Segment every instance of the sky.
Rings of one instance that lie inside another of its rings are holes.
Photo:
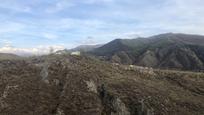
[[[68,49],[80,45],[103,44],[108,42],[116,38],[128,38],[145,37],[168,32],[178,33],[199,34],[204,35],[204,1],[202,0],[0,0],[0,52],[7,53],[16,53],[20,54],[27,53],[32,53],[39,54],[49,52],[50,46],[56,50],[67,48]]]

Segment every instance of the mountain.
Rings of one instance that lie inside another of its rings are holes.
[[[150,68],[146,68],[135,66],[113,64],[101,61],[92,57],[83,55],[79,56],[73,56],[66,54],[50,54],[52,55],[28,58],[24,60],[14,60],[8,61],[6,60],[0,61],[0,114],[3,115],[204,115],[204,74],[200,73],[164,70],[154,70]]]
[[[102,46],[103,45],[100,44],[96,45],[81,45],[75,48],[71,49],[71,51],[77,51],[86,52],[91,51]]]
[[[103,59],[113,62],[125,64],[133,64],[143,66],[158,68],[172,68],[176,69],[195,70],[204,70],[204,36],[196,35],[180,34],[166,33],[168,34],[164,34],[153,36],[148,38],[126,39],[118,39],[114,40],[109,43],[106,44],[101,47],[97,48],[93,51],[91,53],[97,56],[103,57]]]
[[[14,54],[4,53],[0,53],[0,60],[9,60],[16,59],[20,59],[21,57]]]

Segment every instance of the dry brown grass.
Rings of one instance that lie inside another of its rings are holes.
[[[0,61],[0,115],[107,115],[111,113],[117,114],[119,110],[127,114],[136,115],[143,112],[144,114],[151,113],[158,115],[200,115],[204,114],[204,74],[200,73],[174,71],[154,70],[154,74],[146,72],[142,72],[136,69],[126,70],[123,65],[114,65],[85,56],[54,55],[50,56],[45,56],[26,60],[6,61]],[[45,81],[40,74],[43,69],[43,64],[48,64],[48,75]],[[6,97],[2,96],[6,93],[8,93]],[[12,86],[19,86],[13,89]],[[8,89],[9,85],[12,87]]]

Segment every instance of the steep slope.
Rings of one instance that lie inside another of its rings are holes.
[[[99,48],[96,49],[91,53],[98,56],[102,56],[107,60],[114,62],[126,64],[134,64],[144,66],[159,68],[175,68],[179,69],[198,70],[203,70],[204,68],[204,36],[193,35],[181,34],[175,34],[170,33],[166,34],[163,34],[147,38],[129,39],[124,39],[115,40]]]
[[[200,115],[204,114],[204,75],[201,73],[197,73],[173,71],[154,70],[135,66],[114,65],[97,60],[90,57],[84,56],[56,55],[51,55],[29,59],[31,60],[26,60],[0,61],[0,114],[3,115],[154,115]]]

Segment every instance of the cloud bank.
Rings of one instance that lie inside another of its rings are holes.
[[[0,52],[3,53],[10,53],[15,54],[21,56],[30,56],[37,55],[35,56],[43,55],[47,54],[52,53],[59,50],[63,50],[65,48],[62,46],[50,46],[44,47],[46,46],[40,46],[33,48],[16,48],[8,46],[7,46],[0,48]]]

